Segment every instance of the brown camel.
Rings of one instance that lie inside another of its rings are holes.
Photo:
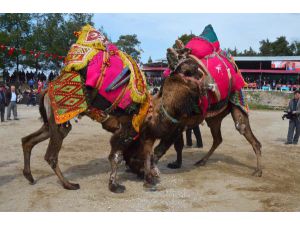
[[[159,93],[154,102],[155,105],[153,114],[149,115],[148,122],[144,124],[146,133],[152,137],[141,137],[140,142],[142,146],[146,139],[151,139],[152,147],[155,139],[160,139],[160,144],[154,149],[154,156],[152,160],[154,168],[158,161],[166,152],[173,143],[177,154],[177,160],[167,166],[171,168],[180,168],[182,163],[183,138],[182,133],[184,129],[195,126],[205,119],[210,128],[213,139],[213,144],[207,154],[194,165],[203,166],[216,149],[222,143],[221,126],[222,121],[230,112],[236,128],[247,140],[252,146],[257,159],[257,165],[253,175],[258,176],[262,176],[261,156],[261,144],[254,135],[251,129],[248,115],[239,108],[228,101],[224,110],[212,117],[204,118],[201,113],[192,113],[191,107],[196,104],[198,98],[202,96],[205,91],[210,90],[209,79],[204,80],[199,87],[199,80],[203,75],[203,69],[194,59],[189,57],[190,51],[182,48],[177,50],[169,48],[167,56],[169,65],[173,72],[165,81]],[[143,171],[143,157],[141,149],[143,147],[136,144],[131,148],[131,152],[125,157],[127,164],[134,172],[139,173]],[[184,87],[189,88],[184,91],[180,88]],[[195,89],[198,83],[198,93]],[[164,107],[165,111],[161,111],[162,107]],[[191,94],[194,88],[194,95]],[[193,78],[187,80],[183,78]],[[150,148],[150,144],[146,147]],[[180,86],[179,82],[183,83]]]
[[[46,90],[46,92],[42,94],[39,109],[43,120],[43,124],[41,128],[35,132],[27,136],[22,138],[22,143],[24,158],[24,168],[23,173],[25,177],[31,184],[35,184],[30,167],[30,158],[33,147],[37,144],[50,138],[49,144],[44,158],[55,172],[62,184],[64,188],[71,190],[75,190],[80,188],[79,184],[69,182],[63,175],[58,164],[58,156],[64,139],[72,129],[72,125],[69,121],[63,124],[58,125],[55,122],[54,116],[49,97]],[[117,113],[112,112],[102,123],[103,128],[113,133],[113,134],[110,140],[111,147],[111,151],[108,158],[111,165],[111,172],[109,180],[109,188],[112,192],[119,193],[124,192],[125,186],[118,184],[117,179],[117,170],[123,159],[123,153],[130,145],[134,138],[137,134],[133,127],[131,121],[134,114],[119,110]],[[93,90],[86,89],[87,100],[93,95]],[[94,119],[94,117],[87,113],[82,113],[81,116],[86,115]],[[144,155],[151,154],[151,152],[147,153]],[[86,76],[83,72],[82,76]],[[148,160],[151,157],[147,157]],[[150,175],[146,176],[150,178]],[[152,149],[148,150],[152,151]]]

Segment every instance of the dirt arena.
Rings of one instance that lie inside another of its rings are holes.
[[[125,171],[125,165],[120,168],[119,179],[127,188],[125,194],[115,194],[110,192],[107,187],[110,168],[107,158],[110,149],[109,144],[110,134],[103,130],[100,124],[95,123],[88,118],[84,118],[77,124],[73,124],[73,130],[66,139],[60,154],[60,166],[66,177],[72,181],[80,183],[81,189],[74,191],[69,191],[62,188],[56,176],[43,158],[48,143],[46,141],[36,146],[33,150],[31,167],[33,175],[37,183],[31,186],[22,175],[23,157],[20,140],[24,136],[34,131],[40,127],[41,123],[38,119],[38,107],[18,106],[20,121],[13,121],[0,124],[0,211],[300,211],[300,146],[287,146],[283,144],[287,133],[288,121],[281,121],[281,112],[275,111],[251,111],[250,118],[254,132],[263,145],[263,177],[259,178],[251,176],[256,164],[256,159],[251,147],[235,129],[230,115],[225,119],[222,126],[223,142],[210,159],[205,167],[198,168],[192,165],[195,161],[200,159],[208,150],[212,142],[209,130],[206,125],[201,127],[204,144],[204,149],[184,149],[183,158],[183,167],[177,171],[166,168],[166,164],[175,159],[175,152],[172,147],[159,163],[162,174],[158,192],[146,192],[143,188],[143,182],[137,179],[135,175]]]

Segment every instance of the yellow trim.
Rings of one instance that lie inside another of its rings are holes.
[[[144,74],[139,68],[135,61],[127,54],[119,50],[118,52],[120,57],[124,64],[124,67],[128,66],[131,72],[129,84],[129,88],[131,91],[131,97],[133,101],[139,103],[143,103],[146,99],[148,90],[147,89],[146,79]],[[135,82],[142,82],[142,84],[137,84],[142,86],[140,87],[144,89],[140,91],[136,86]],[[134,66],[133,64],[134,62]]]
[[[99,51],[90,47],[84,46],[77,44],[73,44],[75,45],[72,45],[65,60],[65,67],[61,70],[68,72],[75,70],[77,71],[86,67],[89,62]],[[83,61],[75,61],[74,58],[73,49],[76,47],[80,47],[86,49],[88,49],[88,52],[86,52],[82,60]]]
[[[144,120],[147,115],[150,105],[151,100],[149,94],[148,96],[147,94],[146,99],[142,105],[140,107],[138,114],[136,114],[133,116],[132,123],[133,128],[134,126],[135,131],[139,133],[140,129],[141,126]]]
[[[77,44],[86,46],[94,48],[98,50],[106,50],[106,46],[105,45],[99,38],[93,41],[89,42],[86,40],[89,33],[89,32],[93,31],[101,33],[94,28],[88,24],[84,26],[83,26],[80,32],[77,32],[79,35],[78,39],[76,43]],[[101,34],[104,37],[102,38],[106,38],[105,36]]]

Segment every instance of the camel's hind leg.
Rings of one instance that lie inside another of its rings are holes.
[[[176,169],[181,168],[182,162],[182,152],[184,144],[183,133],[181,133],[175,141],[174,143],[174,147],[177,154],[177,157],[175,161],[171,163],[168,164],[167,167],[172,169]]]
[[[55,119],[51,118],[50,127],[50,139],[46,154],[45,155],[45,159],[51,167],[62,183],[64,188],[70,190],[75,190],[80,188],[79,184],[70,183],[63,175],[59,167],[58,162],[58,155],[62,145],[64,139],[68,134],[72,128],[71,124],[69,122],[59,125],[55,124],[54,120]]]
[[[236,129],[243,135],[252,146],[256,156],[257,160],[257,166],[253,174],[255,176],[261,177],[262,175],[261,156],[261,149],[262,145],[261,144],[254,135],[251,129],[249,119],[247,115],[243,112],[242,113],[241,109],[235,106],[232,106],[232,108],[231,112],[233,120],[234,120]]]
[[[30,164],[31,152],[34,146],[39,143],[49,138],[49,129],[48,125],[44,124],[39,130],[27,136],[22,138],[22,144],[24,159],[24,165],[23,174],[28,181],[32,184],[34,184],[34,180],[32,175],[31,173]]]
[[[229,112],[227,108],[226,110],[216,116],[212,117],[206,119],[207,124],[210,128],[211,133],[213,138],[213,143],[209,151],[202,159],[195,163],[196,166],[204,166],[209,158],[214,152],[218,146],[222,143],[221,124],[223,119],[227,116]]]

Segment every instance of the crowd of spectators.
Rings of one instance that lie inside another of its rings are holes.
[[[273,79],[270,77],[266,76],[259,79],[258,79],[247,77],[244,78],[247,84],[248,84],[247,88],[250,89],[272,90],[290,91],[292,91],[296,90],[300,88],[300,82],[299,78],[297,79],[285,78]]]
[[[11,74],[6,70],[4,70],[3,73],[3,79],[5,83],[10,84],[16,84],[16,83],[21,85],[29,82],[30,80],[31,84],[32,84],[33,81],[35,85],[39,81],[40,81],[44,82],[49,80],[50,81],[54,79],[58,74],[51,71],[48,77],[43,73],[45,72],[37,72],[29,71],[31,72],[26,71],[26,73],[24,70],[20,71],[14,70]]]
[[[146,79],[147,77],[147,82],[149,86],[154,87],[160,87],[162,83],[163,78],[161,77],[155,77],[147,76]]]
[[[43,90],[48,87],[48,82],[53,80],[54,78],[58,76],[58,74],[51,71],[48,77],[43,73],[45,72],[37,72],[37,73],[26,71],[21,71],[17,72],[16,70],[11,73],[10,73],[6,70],[5,69],[2,73],[3,80],[0,84],[3,88],[4,93],[7,89],[8,91],[11,86],[15,86],[19,94],[18,96],[19,98],[18,103],[22,102],[27,104],[28,106],[31,105],[35,106],[37,102],[39,97],[39,93]]]

